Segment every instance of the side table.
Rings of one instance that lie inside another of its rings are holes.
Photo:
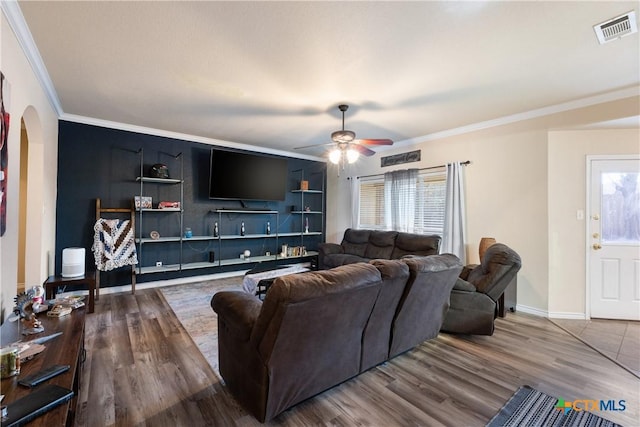
[[[88,308],[88,313],[94,313],[94,303],[96,284],[96,271],[90,271],[85,273],[85,275],[75,277],[49,276],[47,280],[42,284],[45,289],[45,296],[47,300],[55,298],[57,286],[87,285],[89,289]]]

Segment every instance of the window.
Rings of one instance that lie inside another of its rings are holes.
[[[444,225],[446,178],[446,171],[443,169],[431,170],[420,171],[416,185],[416,202],[413,210],[414,218],[414,228],[411,232],[421,234],[436,234],[442,236]],[[361,179],[359,183],[359,205],[358,228],[383,230],[387,229],[385,218],[385,189],[384,176],[380,175]]]

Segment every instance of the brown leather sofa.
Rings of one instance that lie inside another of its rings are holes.
[[[319,245],[318,268],[322,270],[336,267],[342,265],[359,262],[367,262],[373,259],[398,259],[408,255],[418,255],[423,256],[439,254],[441,239],[439,235],[423,235],[393,231],[364,230],[350,229],[345,230],[342,242],[338,244],[332,243],[323,243]]]
[[[243,407],[260,421],[265,422],[298,403],[357,375],[437,335],[448,307],[449,294],[463,266],[456,256],[449,254],[398,260],[376,260],[369,263],[355,263],[327,270],[290,275],[277,278],[262,301],[253,295],[239,291],[218,292],[212,299],[211,306],[218,315],[219,368],[226,385]]]

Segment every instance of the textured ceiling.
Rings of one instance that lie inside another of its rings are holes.
[[[638,7],[638,2],[436,2],[232,2],[20,1],[19,5],[57,94],[64,117],[80,116],[284,151],[297,147],[330,142],[330,133],[342,126],[337,104],[348,103],[345,125],[361,138],[390,138],[400,143],[447,130],[617,91],[638,90],[640,79],[640,51],[638,33],[604,45],[598,45],[592,26]],[[321,155],[324,150],[308,149],[298,153]]]

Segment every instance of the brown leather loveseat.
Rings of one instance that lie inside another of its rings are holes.
[[[262,422],[268,421],[292,406],[414,347],[438,334],[448,307],[451,290],[462,268],[460,260],[452,254],[423,257],[411,257],[400,260],[376,260],[369,263],[355,263],[327,270],[288,275],[276,279],[262,301],[253,295],[239,291],[222,291],[213,296],[211,306],[218,316],[219,369],[227,387],[245,409]]]
[[[373,259],[398,259],[406,255],[417,255],[424,256],[438,254],[441,240],[440,236],[434,235],[423,235],[393,231],[386,231],[355,229],[350,228],[345,231],[342,242],[338,244],[332,243],[323,243],[319,245],[318,268],[322,270],[357,262],[367,262]]]

